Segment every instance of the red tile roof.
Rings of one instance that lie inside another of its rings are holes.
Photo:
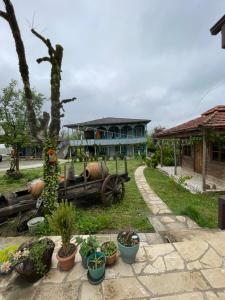
[[[189,133],[193,131],[199,130],[203,128],[224,128],[225,130],[225,106],[223,105],[219,105],[205,112],[199,117],[192,120],[179,125],[162,131],[154,135],[154,137],[160,138],[167,137],[171,137],[178,134],[185,134]]]

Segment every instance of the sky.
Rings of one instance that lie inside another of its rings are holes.
[[[75,123],[105,117],[139,118],[150,119],[149,130],[159,125],[168,128],[193,118],[212,107],[221,104],[225,104],[225,52],[221,47],[221,35],[212,36],[209,30],[225,13],[225,6],[223,0],[93,0],[12,0],[16,13],[26,51],[32,87],[45,95],[48,100],[50,96],[50,67],[48,63],[37,64],[35,59],[47,55],[47,48],[30,31],[32,24],[36,30],[51,40],[52,44],[61,44],[64,49],[64,54],[62,66],[61,98],[77,97],[76,101],[65,106],[65,116],[62,120],[62,124]],[[14,41],[6,20],[0,19],[0,90],[9,84],[11,79],[17,79],[21,85],[21,80],[18,68],[18,60],[15,49]],[[48,110],[50,102],[47,100],[44,108]],[[0,9],[4,10],[4,3],[0,0]]]

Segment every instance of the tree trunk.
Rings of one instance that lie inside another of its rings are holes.
[[[4,12],[0,11],[0,16],[7,20],[12,32],[12,33],[15,43],[17,53],[19,62],[19,69],[22,79],[24,87],[24,91],[26,98],[26,103],[28,116],[28,120],[31,133],[32,136],[36,138],[37,134],[37,122],[32,100],[32,92],[30,86],[29,75],[29,71],[26,59],[25,50],[23,42],[21,36],[20,31],[15,14],[13,5],[12,4],[10,0],[3,0],[5,5],[6,11],[7,12]]]

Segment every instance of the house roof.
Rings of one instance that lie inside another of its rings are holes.
[[[71,128],[76,128],[79,126],[95,126],[112,125],[125,124],[140,123],[144,123],[146,124],[150,122],[152,120],[144,119],[135,119],[127,118],[123,118],[105,117],[107,118],[102,118],[89,121],[80,123],[70,124],[64,125],[64,127]]]
[[[164,130],[154,135],[154,137],[158,138],[171,137],[178,135],[187,135],[194,131],[198,131],[200,132],[202,128],[223,129],[225,129],[225,106],[223,105],[219,105],[205,112],[199,117],[171,128],[167,129]]]

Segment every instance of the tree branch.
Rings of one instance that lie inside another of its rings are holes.
[[[8,17],[7,13],[4,12],[0,10],[0,16],[6,20],[8,21],[9,20]]]
[[[66,103],[68,103],[76,100],[78,98],[74,97],[72,98],[64,99],[59,103],[62,105]]]
[[[49,54],[51,58],[52,54],[53,53],[55,52],[55,49],[53,48],[49,39],[47,39],[40,34],[34,29],[32,27],[31,31],[34,35],[42,41],[48,48],[49,50]]]
[[[41,57],[43,58],[39,58],[35,61],[37,61],[37,63],[45,62],[46,61],[50,63],[51,63],[51,59],[48,57]]]

